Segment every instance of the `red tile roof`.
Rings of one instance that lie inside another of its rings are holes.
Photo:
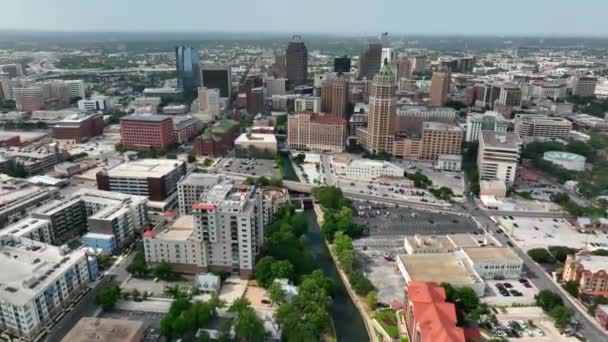
[[[200,203],[198,204],[193,204],[192,207],[193,209],[204,210],[213,210],[217,207],[213,204],[208,204]]]
[[[144,232],[143,236],[146,237],[154,238],[155,236],[155,232],[153,230],[149,230],[145,232]]]
[[[423,341],[442,342],[465,342],[464,332],[463,329],[456,326],[457,318],[454,304],[445,301],[446,297],[445,290],[441,287],[434,283],[416,282],[410,282],[407,289],[408,295],[408,300],[413,303],[413,313]]]

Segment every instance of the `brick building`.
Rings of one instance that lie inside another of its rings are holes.
[[[306,113],[302,113],[288,116],[288,128],[287,143],[290,148],[301,149],[307,149],[313,151],[322,151],[343,152],[347,134],[347,121],[343,117],[324,115],[314,115]]]
[[[52,128],[54,139],[70,144],[78,144],[91,138],[103,134],[104,124],[103,115],[100,113],[95,113],[90,115],[84,114],[75,114],[64,119]]]
[[[230,120],[223,120],[218,122],[211,127],[207,128],[203,134],[197,138],[194,144],[195,151],[199,155],[216,157],[225,155],[230,150],[234,147],[234,141],[240,134],[240,127],[238,122]]]
[[[171,116],[155,115],[131,115],[121,119],[121,142],[124,148],[138,150],[155,149],[162,150],[167,149],[172,145],[176,143],[176,138],[174,132],[174,124]]]

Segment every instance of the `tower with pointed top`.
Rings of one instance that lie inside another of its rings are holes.
[[[396,86],[395,77],[389,65],[385,62],[381,69],[374,79],[369,94],[369,108],[367,134],[367,141],[362,143],[368,151],[372,153],[386,152],[392,154],[394,137],[396,129]]]

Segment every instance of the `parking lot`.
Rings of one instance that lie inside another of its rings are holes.
[[[491,323],[487,323],[486,329],[490,330],[493,336],[499,338],[508,338],[509,341],[533,342],[549,342],[562,341],[567,342],[574,341],[578,341],[578,339],[561,335],[559,331],[555,327],[551,318],[543,312],[540,307],[514,307],[495,309],[498,324]]]
[[[403,168],[407,173],[414,173],[419,171],[430,179],[436,187],[440,187],[444,186],[452,189],[455,195],[462,195],[465,189],[464,172],[458,172],[444,171],[434,170],[432,162],[427,162],[403,160],[396,159],[391,161]]]
[[[510,279],[508,280],[490,280],[486,281],[486,296],[482,297],[482,301],[488,304],[498,306],[525,305],[535,305],[535,300],[534,296],[538,293],[538,289],[527,279]]]
[[[355,248],[358,269],[363,272],[376,288],[378,293],[378,301],[382,303],[388,304],[392,301],[397,300],[401,301],[404,293],[405,285],[405,280],[398,269],[396,261],[388,261],[383,257],[384,251],[372,248],[364,250],[361,248]],[[393,256],[404,252],[402,247],[382,249]]]
[[[274,161],[275,160],[261,159],[232,158],[222,166],[221,171],[254,176],[264,176],[272,178],[280,178],[280,172]]]
[[[159,329],[160,325],[160,322],[165,315],[164,313],[133,311],[113,310],[108,312],[104,312],[99,316],[102,318],[110,318],[124,320],[128,320],[139,321],[143,322],[146,329]]]
[[[603,232],[589,233],[584,233],[578,230],[566,220],[561,218],[535,218],[513,217],[502,217],[493,217],[500,225],[502,230],[507,234],[511,236],[517,245],[524,250],[536,248],[546,248],[549,246],[565,246],[580,249],[584,248],[595,249],[608,248],[608,234]]]

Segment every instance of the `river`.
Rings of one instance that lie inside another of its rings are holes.
[[[328,277],[335,283],[334,293],[332,295],[331,315],[334,323],[336,336],[338,342],[361,342],[370,340],[362,318],[347,292],[338,273],[335,265],[328,251],[316,220],[316,215],[312,209],[306,209],[304,212],[308,222],[308,226],[307,237],[310,242],[313,255],[317,265],[323,272]]]

